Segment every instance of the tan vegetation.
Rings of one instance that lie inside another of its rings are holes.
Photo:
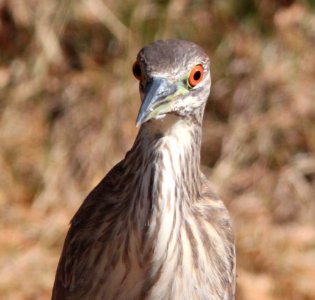
[[[164,1],[64,0],[0,0],[0,299],[49,299],[57,263],[69,221],[87,193],[124,154],[130,147],[137,131],[134,122],[139,104],[137,86],[131,72],[131,67],[138,49],[152,40],[164,38],[181,38],[195,41],[207,50],[211,58],[213,84],[205,118],[202,157],[205,172],[228,207],[233,217],[237,240],[238,264],[238,286],[237,299],[249,300],[286,299],[315,299],[315,28],[314,1],[282,0],[199,1],[177,0]]]

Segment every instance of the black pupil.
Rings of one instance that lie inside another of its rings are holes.
[[[136,63],[133,68],[133,72],[135,76],[135,77],[140,78],[142,75],[142,73],[140,65],[137,63]]]
[[[201,76],[201,72],[200,71],[196,71],[193,76],[194,80],[197,81],[199,80]]]

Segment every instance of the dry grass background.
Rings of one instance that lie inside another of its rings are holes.
[[[69,220],[87,193],[124,154],[130,148],[136,133],[134,122],[139,104],[137,84],[131,73],[131,67],[138,49],[144,44],[160,38],[181,38],[195,41],[205,48],[212,60],[212,90],[205,117],[202,159],[205,171],[230,210],[236,231],[238,259],[238,286],[237,299],[249,300],[290,299],[315,299],[315,28],[314,1],[290,0],[233,1],[179,0],[141,1],[131,0],[0,0],[0,299],[49,299],[56,266]]]

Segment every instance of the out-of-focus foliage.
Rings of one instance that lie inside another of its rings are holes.
[[[205,48],[211,58],[213,83],[204,123],[202,158],[205,171],[230,210],[234,222],[237,241],[238,265],[237,299],[263,300],[272,299],[315,299],[315,65],[315,20],[313,0],[210,1],[202,0],[139,1],[133,0],[0,0],[0,299],[49,299],[56,266],[69,221],[87,193],[124,154],[131,146],[137,130],[133,125],[139,104],[137,85],[131,74],[131,67],[138,49],[146,43],[163,38],[180,38],[195,41]]]

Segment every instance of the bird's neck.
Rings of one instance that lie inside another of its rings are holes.
[[[201,185],[200,158],[201,136],[201,125],[191,120],[180,118],[174,115],[168,115],[162,120],[155,120],[145,124],[140,130],[133,148],[131,152],[135,160],[141,161],[140,168],[142,169],[140,173],[152,176],[150,180],[151,184],[148,191],[141,191],[148,194],[154,200],[172,198],[178,202],[179,200],[188,204],[195,201],[200,194]],[[143,189],[147,189],[146,185],[142,185]],[[145,177],[141,180],[147,180]]]
[[[176,260],[171,258],[170,254],[177,250],[176,246],[183,214],[189,214],[191,206],[200,198],[201,190],[200,154],[201,134],[201,126],[174,116],[168,116],[162,120],[155,120],[145,124],[141,127],[134,145],[125,158],[123,167],[126,178],[121,178],[123,189],[122,193],[126,195],[127,205],[131,213],[130,219],[134,219],[134,233],[136,249],[143,249],[139,259],[139,265],[150,266],[150,273],[152,278],[158,278],[166,284],[171,280],[169,276],[173,272],[164,272],[158,275],[161,270],[174,270]]]

